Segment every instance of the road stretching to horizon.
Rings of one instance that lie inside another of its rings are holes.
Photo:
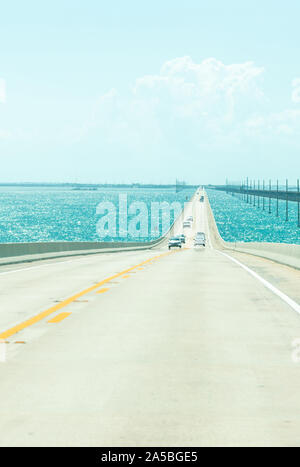
[[[205,231],[209,240],[211,226],[207,214],[207,202],[201,203],[196,195],[184,215],[192,214],[195,220],[191,229],[185,229],[188,241],[183,249],[169,252],[165,242],[154,250],[96,255],[0,267],[0,337],[5,341],[6,361],[0,364],[0,446],[300,446],[300,365],[292,360],[292,344],[300,335],[300,315],[256,278],[231,259],[237,260],[258,274],[296,302],[300,303],[300,271],[260,258],[240,253],[231,253],[226,257],[209,241],[206,248],[193,248],[193,238],[196,231]]]

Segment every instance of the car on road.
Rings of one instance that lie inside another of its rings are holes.
[[[187,221],[193,222],[193,217],[191,216],[190,215],[187,219]]]
[[[206,201],[205,200],[204,196],[201,196],[199,201],[202,202]]]
[[[206,246],[206,237],[205,233],[201,232],[197,232],[197,233],[194,239],[194,246]]]
[[[184,221],[183,226],[183,228],[190,228],[191,226],[191,222],[189,221]]]
[[[169,239],[169,243],[168,246],[169,250],[174,247],[182,248],[182,242],[180,237],[173,237]]]

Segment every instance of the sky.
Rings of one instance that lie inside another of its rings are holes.
[[[300,62],[299,58],[300,32],[300,0],[225,0],[159,0],[144,1],[140,0],[63,0],[0,2],[0,182],[57,182],[112,183],[131,182],[173,183],[176,178],[192,183],[224,183],[226,179],[237,181],[245,178],[290,179],[293,183],[300,175]]]

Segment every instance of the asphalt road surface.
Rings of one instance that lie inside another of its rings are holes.
[[[165,243],[156,250],[98,255],[40,262],[32,265],[0,267],[0,337],[5,343],[0,344],[0,446],[284,446],[300,446],[300,365],[293,342],[300,337],[300,315],[284,300],[262,282],[261,277],[296,303],[300,303],[300,272],[260,258],[234,253],[227,256],[212,247],[205,203],[200,203],[197,195],[185,213],[194,217],[193,228],[184,230],[188,238],[184,249],[169,252]],[[193,237],[197,231],[205,231],[209,242],[205,248],[193,248]],[[246,266],[260,276],[253,276],[232,258]]]

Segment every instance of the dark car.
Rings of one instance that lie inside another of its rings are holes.
[[[176,247],[181,248],[182,246],[182,242],[180,237],[174,237],[170,238],[168,246],[169,250],[174,247]]]

